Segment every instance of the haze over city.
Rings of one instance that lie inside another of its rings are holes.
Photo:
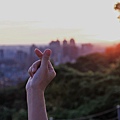
[[[68,39],[74,38],[77,44],[78,43],[94,43],[111,44],[118,43],[120,40],[120,33],[119,35],[120,27],[120,23],[118,19],[117,20],[118,12],[114,10],[114,4],[116,4],[117,0],[90,0],[92,1],[84,0],[62,0],[58,1],[54,0],[49,1],[45,0],[23,0],[19,1],[13,0],[3,0],[5,1],[0,1],[0,45],[16,45],[20,44],[24,45],[31,44],[46,44],[50,43],[51,40],[55,40],[60,39],[58,40],[63,41],[65,39],[70,40]]]
[[[22,120],[35,119],[30,117],[35,115],[36,119],[40,115],[39,119],[47,119],[47,115],[49,120],[94,120],[120,120],[120,47],[120,0],[48,0],[0,0],[0,120]],[[29,107],[29,102],[33,108]],[[53,76],[55,76],[54,80],[52,81]],[[36,49],[37,47],[41,52]],[[40,108],[46,108],[43,110]],[[29,114],[30,110],[32,114]],[[48,114],[44,113],[47,111]]]

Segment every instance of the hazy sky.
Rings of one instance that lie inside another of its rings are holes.
[[[78,43],[83,42],[99,42],[103,43],[118,42],[120,41],[120,23],[117,17],[119,15],[118,11],[114,11],[114,5],[116,2],[120,2],[119,0],[1,0],[0,3],[0,43],[1,45],[6,44],[33,44],[31,43],[38,44],[47,44],[52,40],[60,39],[58,40],[62,41],[64,39],[65,39],[69,40],[72,36]]]

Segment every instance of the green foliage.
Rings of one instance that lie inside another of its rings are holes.
[[[120,59],[117,59],[116,63],[114,67],[115,68],[112,68],[110,72],[112,73],[110,74],[116,75],[120,77]]]
[[[98,73],[89,72],[85,73],[81,73],[71,68],[69,68],[65,66],[60,66],[56,68],[57,75],[54,81],[50,84],[45,93],[46,97],[47,105],[47,109],[50,117],[51,116],[52,116],[56,118],[74,118],[82,116],[84,116],[101,112],[111,108],[116,107],[117,104],[120,104],[120,98],[118,98],[118,97],[120,93],[120,79],[119,75],[117,76],[118,75],[115,76],[111,74],[105,74],[97,72]],[[114,112],[112,116],[116,115],[115,114]]]
[[[13,116],[13,120],[27,120],[28,119],[27,116],[27,111],[23,109],[18,110],[20,111],[14,113]]]
[[[87,72],[89,71],[98,72],[96,71],[100,72],[104,72],[105,71],[105,67],[106,69],[109,65],[107,57],[103,54],[99,53],[92,53],[94,54],[85,55],[87,56],[82,56],[77,59],[76,63],[73,64],[69,63],[66,65],[68,66],[78,70],[82,72]]]
[[[61,65],[57,67],[56,68],[57,75],[55,79],[50,85],[47,90],[45,94],[46,94],[47,105],[49,116],[52,116],[56,118],[76,118],[82,116],[84,116],[101,112],[115,107],[119,104],[120,104],[120,97],[118,97],[120,94],[120,64],[119,60],[115,59],[111,61],[107,55],[105,54],[96,53],[78,58],[75,64],[68,63],[65,65]],[[107,115],[107,117],[104,116],[104,120],[115,116],[116,114],[115,112],[111,113],[113,114]]]
[[[0,109],[0,120],[12,120],[12,116],[11,115],[13,111],[6,107],[1,106]]]
[[[120,61],[118,58],[119,55],[115,56],[114,59],[110,60],[111,57],[109,55],[113,55],[109,50],[109,54],[104,54],[96,53],[81,57],[77,59],[76,63],[73,64],[69,63],[65,64],[67,65],[60,65],[55,67],[55,71],[57,72],[57,76],[55,78],[50,84],[45,92],[46,102],[48,114],[48,116],[50,116],[57,119],[66,118],[78,118],[82,116],[87,116],[93,114],[99,113],[115,107],[120,104]],[[17,86],[18,87],[13,87],[4,89],[0,89],[0,120],[27,120],[27,108],[26,99],[25,84],[27,83],[22,83]],[[97,119],[109,119],[115,117],[116,117],[116,111],[106,116],[104,115]]]
[[[14,117],[14,120],[27,120],[27,112],[26,107],[27,109],[26,100],[26,93],[24,87],[25,82],[21,87],[21,84],[15,87],[10,87],[2,89],[0,89],[0,97],[1,95],[0,102],[0,120],[13,120]]]

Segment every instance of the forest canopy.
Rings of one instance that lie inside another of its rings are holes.
[[[116,108],[116,106],[120,104],[120,44],[116,45],[117,46],[107,48],[105,52],[103,53],[95,53],[84,56],[80,56],[73,65],[73,63],[62,64],[58,66],[54,66],[57,73],[57,75],[50,85],[48,87],[45,93],[48,116],[56,119],[60,119],[77,118],[94,114],[102,112],[108,110],[112,108]],[[0,120],[27,120],[27,110],[26,97],[25,86],[26,82],[24,82],[15,87],[0,89]],[[105,115],[100,116],[95,119],[108,119],[116,117],[117,115],[116,111],[113,111],[112,113]]]

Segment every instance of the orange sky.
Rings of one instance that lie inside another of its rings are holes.
[[[117,18],[119,14],[118,12],[114,10],[114,4],[118,1],[116,0],[89,0],[91,1],[85,0],[62,0],[58,1],[54,0],[49,1],[45,0],[22,0],[18,1],[14,0],[3,0],[5,1],[0,1],[0,45],[9,44],[48,44],[51,40],[55,40],[57,39],[61,40],[65,39],[69,40],[71,37],[75,39],[77,43],[83,42],[106,43],[112,43],[119,42],[120,40],[120,23]]]

